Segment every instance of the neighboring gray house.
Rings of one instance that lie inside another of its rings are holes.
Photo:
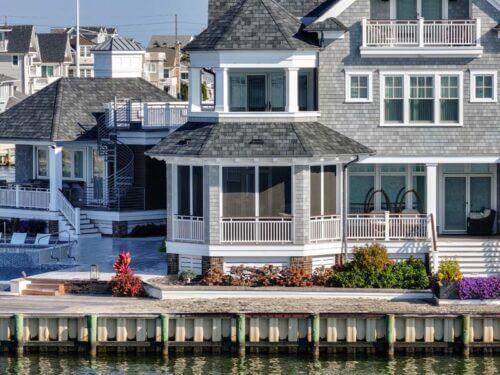
[[[26,96],[16,89],[19,83],[19,81],[11,77],[1,74],[0,75],[0,113],[12,107],[16,104],[23,100]]]
[[[68,34],[64,33],[38,33],[37,36],[40,50],[41,62],[39,77],[33,78],[34,92],[38,91],[59,78],[68,76],[69,67],[72,62],[72,57]]]
[[[434,271],[442,258],[456,257],[467,274],[500,273],[500,243],[466,235],[490,235],[500,230],[496,214],[500,203],[498,170],[500,143],[498,91],[500,2],[493,0],[312,0],[209,0],[209,27],[184,48],[190,53],[190,87],[189,122],[147,154],[167,162],[168,261],[170,274],[189,268],[201,273],[214,266],[228,269],[231,265],[250,264],[300,265],[309,269],[334,263],[337,257],[366,242],[379,241],[386,245],[393,258],[419,257],[430,258]],[[215,110],[202,110],[200,88],[202,72],[208,68],[215,73]]]

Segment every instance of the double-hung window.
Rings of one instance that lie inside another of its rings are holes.
[[[54,67],[52,66],[42,66],[42,77],[53,77],[54,75]]]
[[[381,124],[390,126],[399,125],[411,126],[454,125],[460,125],[462,121],[462,104],[463,100],[462,85],[462,72],[447,72],[430,74],[418,73],[387,73],[381,72],[381,93],[383,97],[381,105]]]
[[[471,89],[470,98],[471,102],[497,102],[497,71],[471,71],[470,76],[470,81]]]

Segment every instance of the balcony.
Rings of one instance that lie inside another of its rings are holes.
[[[175,215],[173,225],[173,237],[174,241],[199,242],[204,242],[204,221],[203,217],[202,217]]]
[[[22,187],[18,185],[8,185],[10,186],[0,187],[0,206],[3,207],[28,209],[49,210],[50,194],[49,189]]]
[[[426,20],[420,18],[416,20],[362,20],[362,45],[360,49],[361,56],[366,58],[391,57],[397,58],[406,57],[431,57],[454,58],[478,57],[482,55],[483,49],[481,45],[481,24],[480,19],[460,20]]]
[[[428,215],[416,214],[393,214],[386,212],[379,214],[347,215],[347,238],[351,240],[383,240],[387,241],[396,240],[426,240],[428,237],[427,230],[429,219]]]
[[[246,218],[221,218],[221,235],[220,239],[222,243],[241,244],[249,243],[262,244],[284,244],[293,242],[293,218],[289,217],[275,217],[271,218],[257,217],[253,218],[250,217]]]

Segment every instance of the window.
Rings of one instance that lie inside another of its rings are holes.
[[[281,217],[291,215],[291,167],[259,167],[259,216],[264,217]]]
[[[93,77],[92,76],[92,70],[90,69],[80,69],[80,77],[85,78]]]
[[[86,58],[91,57],[91,47],[89,46],[80,46],[80,57]]]
[[[37,154],[36,152],[37,160],[37,176],[40,177],[48,177],[48,149],[44,148],[37,148]]]
[[[181,79],[184,80],[188,80],[189,78],[189,73],[187,72],[181,72]]]
[[[152,73],[156,73],[157,69],[157,67],[156,63],[150,63],[149,66],[149,72]]]
[[[470,75],[471,87],[471,102],[497,102],[497,71],[471,71]]]
[[[346,72],[346,102],[372,102],[372,72]]]
[[[164,69],[164,78],[169,78],[170,76],[170,70],[168,69]]]
[[[42,66],[41,70],[42,72],[42,77],[53,77],[54,75],[54,67],[52,66]]]
[[[391,0],[391,18],[395,18],[401,20],[414,20],[422,16],[425,19],[435,20],[440,19],[447,18],[448,4],[448,0]]]
[[[72,179],[84,179],[84,168],[83,151],[79,150],[68,150],[64,149],[62,153],[62,172],[63,178]]]
[[[201,217],[203,216],[203,167],[193,166],[177,166],[177,198],[178,200],[177,215]]]
[[[298,101],[299,107],[299,111],[313,111],[317,110],[316,89],[317,86],[316,81],[316,73],[314,69],[299,69],[298,86],[298,92],[299,96]]]
[[[427,126],[431,125],[450,126],[461,125],[462,121],[463,103],[462,72],[446,72],[431,74],[423,74],[419,72],[411,73],[397,73],[381,72],[381,95],[384,99],[381,103],[381,124],[390,126],[401,125]]]
[[[18,66],[19,64],[19,56],[17,55],[13,55],[12,58],[12,65],[14,66]]]

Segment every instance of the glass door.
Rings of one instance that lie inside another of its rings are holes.
[[[444,214],[444,219],[445,223],[444,227],[446,231],[455,232],[463,232],[466,230],[467,218],[467,176],[445,176],[444,181],[444,199],[445,203]]]
[[[470,212],[481,212],[485,209],[489,209],[491,206],[491,177],[485,176],[470,176],[470,200],[469,198],[470,205]]]
[[[93,153],[93,173],[92,177],[93,193],[92,200],[97,203],[104,203],[104,164],[103,157],[100,156],[98,150],[94,148]]]
[[[275,112],[281,112],[285,111],[286,94],[285,91],[285,75],[280,72],[275,73],[270,73],[269,78],[270,85],[269,90],[270,111]]]
[[[396,3],[396,19],[401,20],[412,20],[417,19],[417,0],[397,0]]]
[[[266,75],[247,75],[247,87],[248,109],[249,112],[262,112],[266,111]]]
[[[424,18],[424,19],[433,20],[438,20],[443,18],[442,15],[442,0],[421,0],[421,9],[420,16]]]

